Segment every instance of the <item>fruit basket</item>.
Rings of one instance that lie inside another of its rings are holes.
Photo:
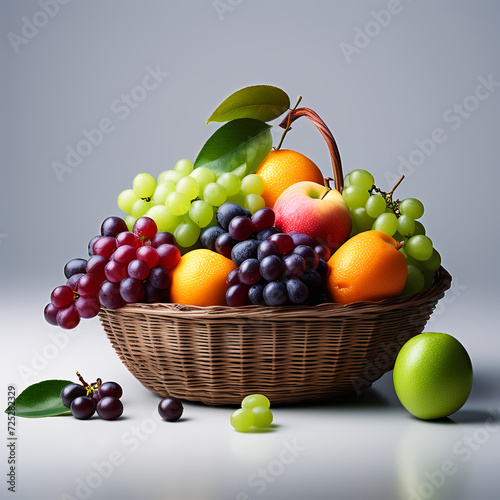
[[[437,272],[433,286],[421,292],[375,302],[358,302],[346,305],[327,303],[315,306],[285,306],[272,308],[257,306],[231,307],[222,306],[198,307],[175,304],[131,304],[116,310],[102,308],[99,314],[102,325],[117,354],[130,372],[149,390],[161,396],[169,395],[191,401],[199,401],[210,405],[239,404],[246,395],[253,393],[265,394],[276,405],[325,399],[362,390],[393,368],[397,352],[408,339],[422,332],[437,303],[451,284],[451,275],[442,266]]]

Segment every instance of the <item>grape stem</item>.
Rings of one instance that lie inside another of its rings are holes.
[[[406,176],[402,175],[395,185],[388,194],[392,199],[392,196],[397,187],[398,187],[405,177]]]
[[[91,396],[93,392],[95,392],[101,386],[102,382],[101,378],[97,378],[96,382],[92,384],[88,384],[83,378],[79,372],[77,370],[76,375],[77,375],[79,380],[85,389],[87,389],[87,396]]]
[[[341,159],[336,142],[330,130],[316,112],[308,108],[302,107],[304,108],[293,108],[279,125],[279,126],[287,131],[291,129],[290,124],[302,116],[307,116],[317,128],[327,143],[331,158],[334,176],[335,189],[341,193],[343,188],[343,177]]]
[[[278,145],[275,149],[275,150],[279,150],[288,131],[291,130],[291,122],[290,117],[283,132]],[[303,96],[299,96],[297,101],[295,105],[292,109],[291,111],[295,110],[301,101]],[[288,117],[292,116],[289,113]]]

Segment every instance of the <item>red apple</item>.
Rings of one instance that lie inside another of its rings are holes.
[[[292,185],[279,196],[273,208],[275,215],[275,227],[286,233],[293,231],[309,235],[320,244],[327,245],[332,252],[338,248],[349,238],[352,225],[350,211],[341,194],[336,189],[330,189],[315,182],[303,181]]]

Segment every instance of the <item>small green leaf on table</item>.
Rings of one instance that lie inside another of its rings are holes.
[[[53,416],[67,414],[71,414],[68,408],[64,405],[60,396],[61,390],[67,385],[71,384],[73,381],[63,380],[47,380],[32,385],[26,388],[5,411],[18,417],[27,417],[32,418]]]
[[[229,122],[218,129],[206,142],[195,161],[194,168],[203,166],[212,170],[217,174],[232,172],[241,177],[256,172],[261,163],[271,150],[272,146],[271,126],[259,120],[246,118],[241,118]]]
[[[243,88],[235,92],[228,97],[220,104],[207,121],[207,123],[214,122],[225,122],[241,118],[251,118],[263,121],[271,121],[278,117],[288,110],[290,106],[290,100],[287,94],[282,90],[276,87],[269,85],[256,85]]]

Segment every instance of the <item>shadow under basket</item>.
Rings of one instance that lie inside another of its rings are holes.
[[[274,405],[319,400],[360,391],[392,369],[399,350],[408,339],[422,332],[437,303],[451,284],[451,276],[442,266],[437,272],[433,286],[427,290],[406,296],[374,302],[360,302],[344,305],[330,303],[312,306],[263,307],[259,306],[229,307],[198,307],[175,304],[131,304],[117,310],[101,309],[99,316],[105,331],[119,357],[131,373],[149,390],[163,397],[170,395],[184,400],[199,401],[210,405],[239,404],[247,394],[264,393]]]

